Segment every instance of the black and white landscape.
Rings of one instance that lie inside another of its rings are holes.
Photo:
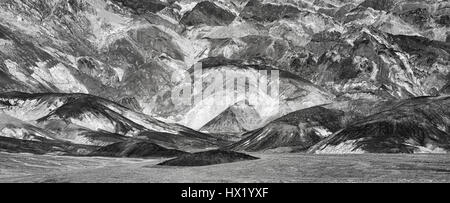
[[[450,182],[450,100],[450,2],[446,0],[0,0],[0,182],[221,182]],[[216,89],[207,95],[197,94],[208,91],[217,78],[221,79],[220,87],[234,85],[232,89]],[[253,81],[263,81],[270,83],[270,89],[251,91]],[[183,94],[184,103],[174,102],[174,92]],[[199,76],[196,67],[199,63],[202,69]],[[241,84],[236,78],[245,78]]]

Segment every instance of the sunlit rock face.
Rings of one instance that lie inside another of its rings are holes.
[[[1,129],[0,136],[3,137],[16,139],[34,141],[39,141],[43,139],[55,140],[56,135],[27,123],[19,120],[13,117],[6,115],[8,114],[0,113],[0,127]]]
[[[106,36],[110,34],[113,29],[124,25],[128,21],[116,22],[115,18],[126,19],[106,11],[107,2],[69,1],[2,1],[0,6],[3,14],[1,21],[3,39],[9,43],[2,43],[1,55],[3,60],[2,71],[5,77],[23,86],[22,91],[33,92],[62,92],[87,93],[118,81],[117,74],[113,68],[99,60],[96,50]],[[111,22],[110,29],[101,29],[106,27]],[[2,87],[4,92],[12,88]],[[96,8],[105,8],[102,12]]]
[[[356,36],[348,36],[353,39],[353,46],[343,43],[338,44],[325,53],[319,60],[316,71],[312,70],[308,72],[312,81],[325,87],[336,95],[342,97],[355,99],[360,98],[386,99],[393,98],[399,99],[427,95],[433,95],[447,83],[448,67],[448,57],[449,49],[446,43],[431,40],[417,36],[393,35],[382,33],[373,29],[362,28]]]
[[[187,126],[191,126],[195,129],[199,129],[207,124],[225,111],[230,107],[238,103],[245,103],[248,112],[244,112],[250,116],[247,121],[242,121],[244,126],[253,126],[249,129],[259,127],[255,122],[260,121],[260,125],[286,114],[294,111],[319,105],[329,103],[334,100],[334,95],[330,94],[319,87],[300,77],[285,71],[280,71],[264,65],[255,65],[249,64],[245,65],[246,61],[236,60],[231,60],[220,58],[209,58],[201,61],[203,65],[203,70],[199,78],[203,81],[202,95],[193,93],[188,101],[194,100],[197,98],[202,98],[200,101],[191,105],[179,105],[180,110],[178,115],[182,117],[181,123]],[[189,85],[181,82],[180,86]],[[271,91],[276,89],[276,93]],[[255,83],[259,81],[262,83]]]

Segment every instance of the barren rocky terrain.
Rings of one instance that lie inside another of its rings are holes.
[[[450,1],[444,0],[144,0],[0,0],[0,182],[449,182],[447,154],[450,150]],[[198,167],[172,167],[156,166],[162,162],[178,165],[211,165]]]

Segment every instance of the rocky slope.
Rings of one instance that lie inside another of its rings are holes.
[[[240,151],[277,151],[284,152],[288,151],[293,152],[298,152],[307,150],[321,141],[356,121],[377,112],[382,111],[389,102],[374,102],[366,100],[352,100],[354,101],[338,102],[330,104],[318,106],[297,111],[284,116],[273,121],[261,128],[245,133],[242,140],[224,148],[224,149]]]
[[[297,143],[300,148],[306,148],[318,141],[314,134],[333,133],[339,130],[318,122],[329,118],[305,119],[314,114],[313,108],[329,104],[317,114],[338,116],[339,128],[346,128],[350,121],[342,123],[342,119],[357,120],[391,108],[391,103],[424,96],[441,96],[449,94],[450,74],[450,3],[444,0],[322,0],[218,0],[51,0],[47,1],[27,0],[2,0],[0,7],[0,92],[23,92],[31,94],[2,94],[0,109],[2,116],[18,120],[3,126],[5,137],[28,138],[35,142],[37,137],[52,138],[76,144],[104,146],[134,138],[149,139],[165,147],[191,146],[199,147],[216,146],[224,143],[194,130],[220,134],[245,134],[252,144],[236,144],[240,150],[255,150],[276,148]],[[237,82],[234,89],[218,90],[201,98],[198,90],[211,91],[208,86],[227,73],[234,76],[221,81],[227,85],[236,83],[233,77],[265,81],[275,85],[270,75],[263,71],[280,70],[279,95],[274,95],[258,87],[256,92],[247,92],[255,86]],[[172,98],[174,91],[187,87],[184,92],[192,92],[185,100],[198,102],[180,105]],[[350,112],[358,101],[373,109],[358,108],[358,113],[354,115]],[[193,70],[199,62],[203,68],[200,78],[196,78]],[[276,120],[287,115],[293,123]],[[197,86],[191,83],[203,78],[203,83]]]
[[[340,120],[344,114],[343,112],[329,110],[322,107],[315,107],[308,109],[295,112],[274,121],[260,129],[244,134],[242,140],[230,146],[226,147],[226,149],[239,151],[261,151],[279,148],[288,147],[294,148],[296,150],[305,150],[312,146],[341,128]]]
[[[311,149],[310,152],[317,153],[345,153],[442,153],[446,153],[450,150],[449,123],[449,103],[450,99],[447,95],[446,97],[429,98],[429,97],[418,98],[397,102],[391,105],[383,111],[359,120],[329,137]]]
[[[244,102],[242,102],[230,107],[208,123],[199,130],[203,132],[222,134],[239,134],[248,131],[253,130],[259,126],[263,122],[261,117],[254,107],[248,105]]]
[[[1,136],[20,140],[44,142],[51,141],[69,143],[69,144],[101,147],[125,141],[141,140],[159,144],[166,147],[185,149],[202,149],[219,145],[224,141],[176,124],[168,124],[141,113],[135,112],[114,102],[95,96],[83,94],[30,94],[14,92],[10,93],[0,94]]]
[[[261,126],[267,121],[297,110],[324,104],[329,103],[333,100],[335,96],[325,91],[320,87],[294,74],[263,65],[246,64],[243,60],[232,60],[221,57],[215,57],[202,60],[203,68],[202,81],[212,86],[204,86],[204,92],[201,102],[190,107],[181,105],[178,112],[185,115],[182,124],[198,129],[207,124],[231,107],[241,103],[241,108],[247,109],[244,113],[248,117],[240,123],[250,129]],[[215,85],[222,80],[226,87],[221,89],[222,85]],[[202,96],[197,94],[191,94],[193,99]],[[225,79],[217,79],[225,75]],[[275,76],[272,71],[277,71]],[[183,113],[183,109],[188,112]]]
[[[251,3],[236,1],[207,2],[193,1],[173,1],[169,2],[147,1],[141,3],[132,1],[57,0],[42,2],[24,0],[22,1],[3,1],[0,6],[4,15],[0,23],[2,41],[1,68],[2,85],[0,91],[87,93],[111,99],[147,114],[170,120],[198,129],[219,114],[211,115],[201,125],[188,123],[185,119],[190,119],[192,112],[180,112],[168,97],[178,81],[170,81],[174,74],[183,77],[183,71],[189,69],[195,63],[205,58],[223,56],[230,59],[256,60],[260,67],[267,57],[283,58],[285,42],[281,40],[275,43],[274,39],[262,33],[253,33],[247,26],[258,28],[258,22],[253,22],[250,18],[245,22],[250,12]],[[224,29],[233,31],[227,36],[218,36]],[[242,41],[236,48],[240,51],[234,53],[234,40]],[[199,106],[191,106],[190,109],[195,109]],[[253,47],[258,44],[264,47]],[[265,51],[273,52],[267,55]]]

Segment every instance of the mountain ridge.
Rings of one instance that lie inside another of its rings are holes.
[[[1,125],[5,147],[9,141],[12,147],[21,142],[41,152],[53,146],[67,152],[84,151],[121,143],[150,142],[164,148],[186,151],[215,148],[227,148],[236,150],[263,151],[291,147],[298,151],[353,152],[389,152],[410,153],[424,151],[447,151],[447,129],[445,110],[446,102],[438,98],[447,97],[450,91],[450,3],[442,0],[411,1],[395,0],[301,0],[297,1],[281,0],[144,0],[53,0],[45,1],[23,0],[5,0],[0,3],[0,115],[11,122]],[[226,77],[223,83],[237,85],[231,90],[218,90],[209,95],[200,95],[193,89],[194,69],[199,63],[203,65],[201,91],[208,91],[215,77],[229,74],[246,80],[243,84]],[[255,86],[258,91],[249,93],[250,81],[270,81],[270,85],[276,84],[266,72],[279,71],[279,95],[273,95],[262,88]],[[200,102],[179,105],[171,98],[174,91],[189,85],[192,92],[187,101],[202,97]],[[416,129],[411,134],[411,143],[405,142],[402,128]],[[225,140],[230,137],[243,139],[235,143]],[[381,140],[378,146],[373,142],[354,139]],[[422,107],[429,109],[431,113],[417,111]],[[383,145],[388,137],[396,142]],[[119,151],[129,145],[116,145]],[[376,131],[382,128],[391,129],[387,132]],[[395,113],[404,118],[396,120]],[[237,101],[227,102],[235,96]],[[388,119],[375,116],[385,115]]]

